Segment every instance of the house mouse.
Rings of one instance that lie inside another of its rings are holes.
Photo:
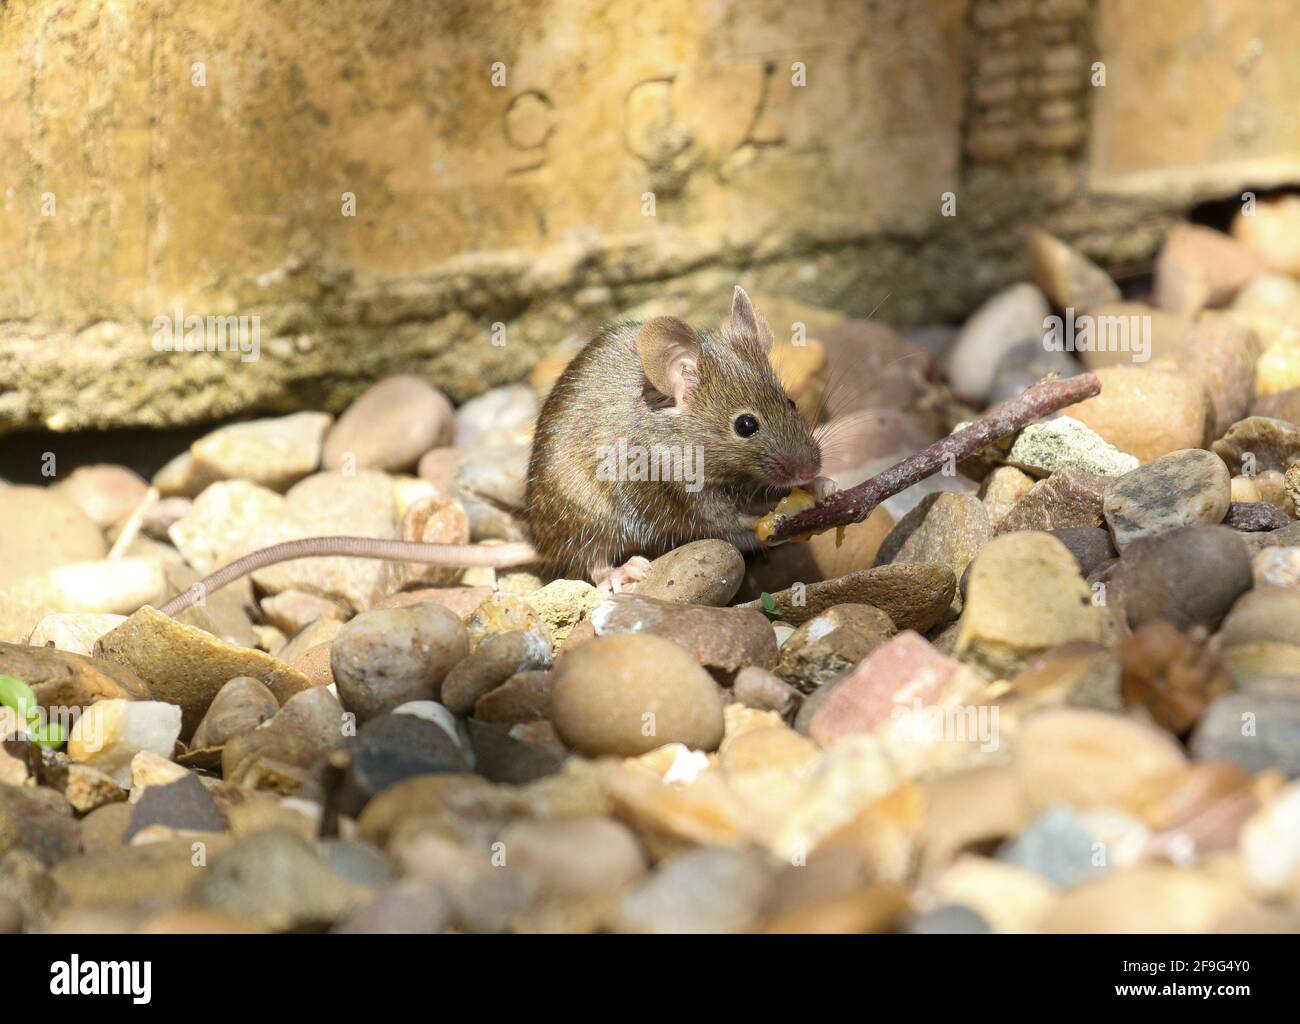
[[[818,441],[775,375],[769,356],[774,334],[742,288],[736,286],[729,321],[717,330],[696,330],[673,316],[613,324],[600,331],[569,364],[548,394],[536,426],[528,473],[524,514],[533,544],[449,545],[349,537],[308,538],[266,548],[235,561],[169,601],[160,610],[173,617],[216,589],[268,565],[300,557],[355,556],[454,567],[517,565],[538,562],[565,574],[580,573],[613,590],[641,577],[651,558],[691,541],[719,537],[743,549],[757,545],[753,529],[757,517],[794,486],[811,485],[820,497],[831,485],[818,476],[822,457]]]

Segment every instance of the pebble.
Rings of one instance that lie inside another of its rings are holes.
[[[39,575],[26,577],[0,593],[0,639],[24,640],[45,616],[61,612],[127,614],[146,604],[160,603],[166,594],[165,569],[163,563],[150,559],[123,558],[115,560],[75,563],[61,566]]]
[[[787,623],[798,625],[838,604],[869,604],[885,612],[900,630],[909,629],[924,633],[938,623],[948,611],[956,591],[956,579],[949,566],[934,564],[891,564],[862,570],[822,582],[797,585],[770,595],[774,613]],[[741,607],[762,608],[762,601],[752,601]]]
[[[439,493],[449,493],[454,485],[458,465],[466,453],[463,449],[448,447],[438,447],[428,451],[420,458],[417,469],[417,476],[433,485]]]
[[[1126,702],[1132,706],[1145,708],[1159,725],[1176,735],[1183,735],[1201,718],[1212,701],[1233,688],[1233,681],[1214,652],[1187,637],[1168,621],[1156,620],[1145,623],[1119,644],[1119,655],[1123,665],[1123,691]]]
[[[1083,575],[1087,578],[1102,564],[1116,557],[1118,553],[1107,530],[1097,527],[1066,527],[1052,529],[1047,531],[1067,548],[1075,558]]]
[[[991,931],[989,923],[979,914],[971,908],[955,904],[944,904],[911,918],[905,923],[904,930],[907,934],[931,935],[944,934],[984,934]]]
[[[251,677],[236,677],[225,683],[217,693],[191,738],[191,750],[222,747],[232,737],[256,728],[273,717],[280,710],[280,704],[269,688],[259,680]]]
[[[673,642],[653,635],[628,634],[598,637],[567,653],[556,665],[551,701],[552,720],[565,743],[588,755],[613,754],[636,755],[670,743],[681,743],[694,749],[715,750],[723,737],[722,699],[717,685],[691,654]]]
[[[505,682],[516,673],[549,669],[552,662],[551,646],[541,634],[529,631],[513,631],[487,637],[466,657],[453,666],[442,681],[434,696],[455,715],[464,717],[473,711],[477,701]]]
[[[425,603],[437,603],[451,611],[464,621],[468,620],[493,594],[492,588],[485,586],[456,586],[452,587],[420,588],[386,596],[375,603],[374,609],[402,607]]]
[[[1209,306],[1219,306],[1228,302],[1243,285],[1261,269],[1260,262],[1251,249],[1225,234],[1199,225],[1180,224],[1171,229],[1155,262],[1154,299],[1161,308],[1190,316]]]
[[[1259,201],[1249,217],[1242,210],[1234,219],[1231,229],[1232,236],[1253,253],[1268,270],[1300,278],[1300,197],[1293,195],[1283,195]]]
[[[1250,411],[1250,415],[1280,419],[1296,426],[1300,426],[1300,387],[1297,387],[1257,398],[1252,405]]]
[[[148,683],[152,698],[179,706],[183,714],[182,738],[190,737],[222,686],[234,677],[249,676],[261,680],[282,702],[310,685],[307,678],[287,664],[260,651],[227,643],[199,629],[177,622],[147,606],[134,613],[127,621],[100,638],[96,645],[96,657],[126,666]]]
[[[84,710],[69,734],[67,745],[68,757],[95,768],[108,775],[123,789],[131,786],[131,762],[138,752],[147,751],[170,760],[181,729],[181,709],[173,704],[157,700],[134,701],[112,699],[99,701]]]
[[[1075,558],[1061,542],[1046,533],[1012,533],[993,538],[971,565],[965,606],[955,647],[957,658],[995,676],[1010,677],[1036,653],[1072,640],[1103,641],[1106,633],[1105,610],[1092,605],[1090,588],[1079,573]]]
[[[1269,532],[1290,525],[1292,518],[1280,509],[1268,502],[1259,501],[1255,502],[1234,502],[1229,505],[1228,512],[1223,521],[1224,525],[1239,532]]]
[[[1205,443],[1210,413],[1204,387],[1198,380],[1157,367],[1111,366],[1097,370],[1102,387],[1098,395],[1062,410],[1062,415],[1079,420],[1120,451],[1136,456],[1143,463],[1175,451],[1199,447]]]
[[[1042,707],[1057,706],[1072,706],[1119,712],[1125,708],[1120,686],[1122,674],[1119,659],[1107,648],[1099,644],[1079,641],[1054,646],[1030,659],[1023,670],[1010,680],[1010,690],[998,701],[1001,707],[1014,709],[1023,714]]]
[[[204,595],[202,600],[175,617],[176,621],[199,628],[231,644],[246,647],[257,647],[259,638],[246,611],[239,588],[229,587]],[[165,565],[163,570],[166,594],[171,595],[191,591],[201,580],[199,573],[184,565]]]
[[[225,821],[212,797],[196,775],[186,772],[183,776],[172,782],[146,787],[133,807],[131,818],[123,834],[124,841],[128,843],[139,833],[148,828],[160,826],[183,831],[208,832],[220,832],[225,830]]]
[[[472,449],[458,463],[454,482],[458,493],[468,494],[509,510],[518,510],[523,508],[530,449],[529,444],[499,444]]]
[[[549,671],[534,670],[516,673],[501,684],[478,698],[474,705],[473,716],[482,721],[508,725],[547,720],[550,716],[550,700],[553,683],[553,674]]]
[[[516,869],[532,884],[539,895],[548,899],[577,900],[597,899],[618,891],[635,881],[647,870],[646,858],[632,832],[624,825],[611,819],[586,817],[551,821],[521,820],[511,824],[502,833],[500,839],[507,864]]]
[[[407,505],[398,533],[401,540],[440,545],[462,545],[470,542],[471,534],[468,515],[460,502],[454,499],[424,496]],[[452,566],[425,565],[409,562],[390,562],[385,564],[386,576],[384,589],[389,592],[396,592],[414,585],[434,587],[456,583],[464,578],[466,570]]]
[[[111,464],[96,464],[77,467],[69,476],[55,484],[50,490],[71,500],[102,531],[122,522],[142,503],[148,489],[148,483],[128,467]]]
[[[1077,249],[1043,230],[1032,230],[1029,236],[1029,262],[1034,281],[1056,308],[1085,312],[1099,304],[1120,300],[1120,291],[1108,274]]]
[[[1005,515],[995,531],[999,534],[1021,531],[1058,531],[1094,528],[1103,523],[1103,502],[1108,480],[1104,478],[1069,470],[1054,472],[1048,479],[1036,482],[1030,489]]]
[[[799,626],[781,648],[777,675],[806,694],[853,669],[859,662],[895,634],[895,626],[885,613],[869,605],[846,604],[835,606]],[[741,671],[762,671],[761,666],[749,666]]]
[[[343,621],[347,614],[336,602],[316,595],[294,590],[287,590],[264,598],[260,602],[261,610],[267,622],[289,635],[296,634],[311,623],[321,619]]]
[[[316,687],[290,697],[273,717],[256,729],[229,737],[220,756],[224,781],[246,785],[265,784],[290,792],[295,791],[306,778],[305,769],[315,764],[321,756],[342,746],[346,739],[344,726],[347,721],[340,703],[326,687]]]
[[[1256,361],[1256,393],[1261,396],[1267,396],[1300,387],[1300,333],[1292,327],[1287,329],[1269,345]]]
[[[65,796],[72,808],[80,814],[85,814],[105,805],[125,800],[128,794],[112,777],[88,765],[71,761],[63,768],[64,776],[61,784],[56,777],[55,784],[60,785]]]
[[[1228,761],[1251,773],[1274,769],[1292,777],[1300,776],[1300,753],[1294,739],[1300,727],[1300,693],[1280,690],[1276,692],[1243,692],[1224,695],[1213,702],[1199,721],[1191,737],[1190,748],[1197,760]]]
[[[1115,366],[1127,366],[1141,369],[1161,360],[1185,360],[1187,336],[1193,321],[1186,315],[1156,308],[1143,302],[1120,301],[1101,304],[1090,311],[1094,331],[1092,344],[1086,344],[1083,337],[1076,338],[1085,366],[1092,371]],[[1118,332],[1101,342],[1103,330]],[[1128,345],[1124,345],[1124,327],[1128,328]]]
[[[768,618],[756,610],[747,608],[716,608],[659,601],[632,594],[608,595],[592,612],[590,621],[597,637],[625,634],[649,634],[671,640],[694,657],[701,665],[721,681],[729,683],[740,669],[748,665],[775,668],[781,656]]]
[[[541,616],[525,598],[496,592],[489,594],[476,608],[465,623],[471,651],[489,635],[521,630],[537,632],[545,636],[554,644],[549,632],[549,628]]]
[[[1138,814],[1149,800],[1168,790],[1186,774],[1188,763],[1178,743],[1165,731],[1104,711],[1076,708],[1046,709],[1027,718],[1020,728],[1016,742],[1014,763],[1025,795],[1032,807],[1043,809],[1059,803],[1078,809],[1107,808]]]
[[[1016,865],[966,853],[948,867],[932,884],[928,895],[937,906],[954,905],[970,908],[990,925],[993,931],[1003,933],[1035,932],[1057,895],[1058,889],[1039,874]]]
[[[186,497],[175,496],[162,498],[154,502],[145,509],[141,518],[141,533],[154,540],[164,541],[169,539],[168,532],[173,525],[192,511],[193,499]]]
[[[1284,473],[1292,466],[1300,462],[1300,428],[1284,420],[1259,416],[1251,416],[1237,422],[1212,446],[1214,452],[1227,466],[1232,473],[1244,473],[1249,477],[1272,470]]]
[[[1136,866],[1072,888],[1062,895],[1040,921],[1041,930],[1050,933],[1073,933],[1201,934],[1211,930],[1216,920],[1240,904],[1242,894],[1239,888],[1204,871],[1153,864]]]
[[[1300,586],[1300,547],[1273,547],[1259,552],[1252,558],[1252,571],[1255,588],[1273,586]]]
[[[800,693],[774,673],[757,666],[747,666],[738,672],[733,683],[732,694],[734,700],[750,708],[777,713],[787,719],[791,719],[799,707]]]
[[[1035,482],[1034,478],[1013,466],[1002,465],[994,468],[981,484],[978,495],[985,506],[991,525],[996,529],[1014,506],[1029,490]]]
[[[747,931],[757,924],[770,884],[770,873],[754,856],[741,851],[718,848],[702,848],[682,853],[660,864],[653,875],[620,900],[611,920],[613,930],[623,933],[648,934],[732,934]]]
[[[107,546],[99,526],[66,494],[55,488],[9,486],[4,488],[4,502],[0,506],[0,588],[7,587],[25,577],[35,576],[72,563],[92,562],[105,557]]]
[[[969,563],[994,534],[984,504],[972,494],[942,493],[928,495],[910,512],[901,519],[883,542],[876,558],[877,567],[888,564],[943,564],[952,569],[954,576],[959,578]]]
[[[464,403],[456,410],[453,443],[456,448],[471,448],[491,442],[493,437],[509,436],[513,430],[533,424],[539,410],[537,397],[529,387],[521,384],[494,388]]]
[[[48,648],[0,643],[0,673],[14,676],[24,681],[31,687],[39,704],[46,707],[83,707],[105,699],[147,700],[151,697],[148,684],[130,669],[113,663]]]
[[[110,845],[82,856],[68,858],[53,866],[50,875],[62,897],[78,908],[129,908],[180,903],[190,889],[208,870],[196,863],[191,839],[187,837],[133,845]],[[206,836],[206,855],[211,858],[229,848],[229,840],[221,836]],[[96,812],[131,813],[126,805],[119,804]]]
[[[1261,587],[1242,593],[1223,621],[1218,640],[1220,647],[1225,648],[1246,644],[1271,642],[1294,643],[1297,639],[1296,627],[1300,620],[1300,590],[1288,587]]]
[[[443,393],[415,375],[398,375],[383,379],[370,387],[351,404],[329,430],[323,445],[322,462],[326,469],[373,468],[393,472],[409,469],[429,450],[450,440],[453,424],[453,408]]]
[[[56,613],[43,618],[37,625],[26,642],[33,647],[51,646],[58,650],[88,656],[92,654],[95,640],[127,620],[124,615],[92,613]]]
[[[267,488],[243,481],[223,481],[210,485],[194,500],[189,512],[170,527],[168,536],[190,565],[203,574],[213,572],[253,549],[252,534],[263,522],[277,515],[283,509],[284,497]]]
[[[453,907],[440,885],[404,882],[383,891],[371,902],[334,926],[331,931],[336,934],[368,935],[375,934],[441,934],[451,922]]]
[[[407,714],[383,714],[364,723],[345,746],[350,756],[340,799],[343,813],[356,818],[373,797],[403,780],[421,775],[442,772],[467,772],[470,767],[464,752],[441,725]]]
[[[1000,358],[1007,351],[1024,340],[1043,337],[1045,320],[1051,311],[1041,291],[1031,283],[1013,284],[990,298],[967,319],[948,354],[946,364],[947,377],[957,397],[974,404],[982,404],[989,393]]]
[[[361,470],[351,475],[337,472],[317,473],[301,481],[288,491],[280,512],[265,519],[247,536],[245,552],[304,537],[333,535],[392,538],[397,534],[396,506],[391,477],[373,470]],[[256,571],[252,578],[257,587],[273,594],[285,590],[299,590],[346,602],[354,610],[364,610],[389,592],[392,570],[381,560],[337,556],[291,560]]]
[[[1191,526],[1136,540],[1125,551],[1119,565],[1124,605],[1130,626],[1134,628],[1155,620],[1166,620],[1183,629],[1200,624],[1209,629],[1216,628],[1238,597],[1254,585],[1249,552],[1236,532],[1220,526]]]
[[[475,771],[492,782],[505,785],[522,786],[557,772],[568,750],[550,750],[550,745],[529,743],[511,736],[511,732],[500,726],[470,719],[467,724]]]
[[[605,595],[586,581],[560,579],[526,595],[527,601],[546,624],[552,643],[558,647],[567,638],[578,623],[588,617]]]
[[[707,539],[680,546],[652,561],[644,576],[635,586],[635,593],[640,596],[678,603],[725,607],[736,594],[744,577],[745,563],[739,550],[725,540]]]
[[[424,604],[405,607],[364,612],[347,623],[332,641],[330,663],[343,705],[364,722],[412,700],[437,699],[442,684],[449,671],[470,653],[466,628],[458,616],[437,604]]]
[[[1005,455],[999,455],[996,447],[991,450],[993,456],[1034,476],[1047,476],[1063,470],[1100,477],[1118,477],[1138,467],[1139,459],[1111,445],[1085,424],[1069,416],[1062,415],[1040,423],[1030,424],[1019,432]]]
[[[1034,872],[1058,887],[1067,888],[1105,871],[1108,865],[1097,855],[1101,846],[1088,828],[1082,816],[1068,807],[1060,806],[1045,809],[1019,834],[999,848],[996,859]]]
[[[1220,437],[1233,424],[1247,415],[1255,396],[1256,361],[1262,350],[1261,340],[1253,329],[1227,316],[1203,316],[1190,327],[1185,337],[1185,346],[1188,353],[1188,370],[1203,382],[1210,404],[1210,437]]]
[[[1240,862],[1246,882],[1257,895],[1270,900],[1293,892],[1300,879],[1300,784],[1292,783],[1280,791],[1274,799],[1259,810],[1245,823],[1240,836]]]
[[[894,730],[895,725],[916,707],[943,706],[973,696],[980,687],[980,682],[964,665],[939,653],[923,638],[911,631],[905,631],[879,646],[831,689],[809,722],[808,735],[820,746],[828,746],[845,738],[864,734],[882,736]]]
[[[313,848],[301,838],[284,831],[269,830],[251,835],[212,859],[199,876],[191,891],[191,899],[200,905],[248,919],[273,932],[327,925],[360,909],[373,898],[373,889],[351,883],[325,866]]]
[[[323,441],[332,419],[328,414],[314,412],[301,412],[282,417],[254,420],[221,427],[190,445],[191,472],[198,478],[210,481],[242,480],[281,492],[317,469],[320,464]]]
[[[1218,524],[1227,514],[1231,496],[1231,479],[1227,468],[1217,456],[1200,449],[1187,449],[1160,457],[1112,482],[1105,491],[1103,515],[1121,554],[1136,538],[1152,536],[1179,527],[1197,524]]]

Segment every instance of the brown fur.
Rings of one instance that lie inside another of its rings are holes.
[[[526,512],[534,545],[547,563],[560,570],[590,572],[616,565],[633,555],[656,556],[692,540],[721,537],[743,548],[754,546],[751,510],[756,503],[772,503],[778,490],[816,475],[822,458],[814,437],[775,376],[760,332],[734,319],[719,331],[696,332],[700,348],[694,385],[681,412],[649,384],[636,349],[641,323],[619,323],[602,330],[570,363],[547,397],[538,421],[528,474]],[[629,446],[702,449],[702,489],[692,493],[685,480],[598,479],[601,447],[618,445],[620,438]],[[745,411],[760,419],[760,431],[748,439],[738,436],[731,425]]]

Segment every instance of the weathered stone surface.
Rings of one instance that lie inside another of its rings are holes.
[[[73,429],[89,425],[179,423],[301,403],[335,410],[396,366],[419,374],[458,399],[519,378],[545,349],[581,325],[612,319],[623,308],[664,293],[666,280],[691,301],[724,299],[715,267],[733,273],[736,252],[752,253],[756,287],[788,286],[809,257],[792,255],[799,238],[835,253],[804,298],[854,295],[853,311],[863,316],[893,287],[913,317],[932,303],[916,293],[910,238],[893,260],[864,260],[861,238],[887,230],[916,235],[940,218],[934,197],[950,186],[960,162],[962,11],[932,2],[896,21],[868,8],[809,17],[729,6],[725,60],[698,49],[705,33],[682,7],[647,13],[634,6],[569,20],[547,7],[514,11],[506,20],[477,11],[426,10],[391,23],[363,21],[347,5],[296,4],[260,21],[242,6],[215,12],[172,11],[160,26],[157,61],[118,62],[86,21],[52,43],[45,67],[76,67],[67,86],[34,105],[27,92],[41,20],[34,13],[7,22],[0,62],[5,67],[0,144],[21,179],[22,237],[1,259],[3,340],[4,424]],[[123,122],[88,124],[75,75],[107,76],[115,92],[147,92],[159,66],[191,67],[190,38],[216,39],[205,60],[210,90],[225,89],[225,105],[206,105],[188,79],[158,102],[177,113],[153,124],[142,103]],[[60,233],[41,232],[39,166],[72,166],[88,146],[118,155],[58,193],[61,208],[75,194],[115,195],[117,203],[87,209],[81,237],[102,238],[92,255]],[[227,351],[156,352],[153,317],[258,315],[257,324],[207,326],[202,340]],[[758,58],[773,42],[820,49],[827,77],[802,89]],[[310,82],[260,79],[256,40],[268,41],[287,64],[302,50],[318,53]],[[305,207],[289,201],[329,149],[331,166],[354,168],[326,186],[330,201]],[[184,161],[159,158],[198,146],[225,153],[244,171],[236,188],[224,161],[199,174]],[[139,38],[157,13],[133,2],[112,12],[114,33]],[[454,111],[423,105],[432,82],[464,78],[461,105]],[[641,211],[644,191],[673,206],[675,227],[665,233]],[[833,218],[789,218],[787,203],[818,210],[828,194],[842,197]],[[886,81],[896,84],[888,115],[862,116]],[[341,135],[309,108],[318,104],[358,128]],[[76,353],[94,353],[95,373],[68,372]],[[324,45],[341,33],[359,42],[350,56]],[[852,187],[867,168],[876,183],[873,197]],[[42,125],[42,152],[30,152],[32,117]],[[535,39],[545,59],[525,58],[519,40]],[[582,266],[602,267],[591,288],[578,282]],[[150,226],[160,208],[171,211],[165,235]],[[461,72],[466,59],[490,70],[477,78]],[[891,127],[896,117],[918,127],[901,138]],[[267,131],[254,139],[241,126],[266,122]],[[507,68],[505,83],[492,81],[497,59]],[[36,288],[35,275],[68,286]],[[251,194],[267,197],[265,210],[247,202]],[[884,62],[848,59],[866,50]],[[892,41],[909,40],[905,62]],[[235,92],[219,83],[256,82]],[[498,345],[487,329],[504,324]],[[414,79],[395,71],[423,67]]]
[[[63,565],[102,558],[108,549],[98,526],[68,497],[52,489],[32,487],[10,487],[5,489],[4,500],[0,516],[0,589],[23,578],[42,573]]]

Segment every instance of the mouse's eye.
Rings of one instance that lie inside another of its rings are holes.
[[[788,405],[791,410],[797,410],[797,404],[793,398],[788,398]]]
[[[749,413],[745,413],[736,417],[733,423],[733,428],[736,434],[741,437],[746,438],[750,437],[757,433],[760,427],[759,422],[755,416]]]

